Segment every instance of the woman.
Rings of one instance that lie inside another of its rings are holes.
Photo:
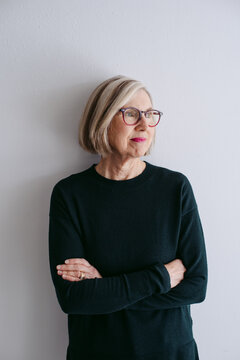
[[[197,347],[193,336],[190,304],[202,302],[205,298],[207,282],[207,264],[204,237],[197,205],[190,182],[184,174],[143,161],[139,158],[149,154],[154,140],[156,127],[163,113],[153,108],[151,96],[141,82],[122,76],[116,76],[100,84],[91,95],[84,111],[80,125],[79,140],[82,147],[88,151],[101,154],[101,161],[83,171],[60,180],[53,188],[50,205],[49,250],[51,273],[60,307],[68,316],[69,343],[67,353],[67,360],[111,360],[193,360],[198,359]]]

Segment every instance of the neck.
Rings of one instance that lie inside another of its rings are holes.
[[[95,168],[98,173],[103,176],[110,179],[115,180],[124,180],[133,178],[141,174],[146,166],[145,162],[138,158],[132,158],[120,159],[110,155],[110,156],[101,159]]]

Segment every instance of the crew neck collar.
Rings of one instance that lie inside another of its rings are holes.
[[[144,182],[151,172],[151,167],[152,165],[146,161],[144,161],[146,165],[144,169],[140,174],[135,177],[129,179],[121,180],[110,179],[105,177],[101,175],[96,171],[95,167],[98,163],[94,163],[89,169],[92,176],[97,180],[107,185],[119,186],[126,186],[126,187],[138,184]]]

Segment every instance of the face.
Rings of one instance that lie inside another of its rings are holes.
[[[148,123],[143,113],[140,120],[136,125],[130,126],[126,125],[123,120],[121,112],[118,112],[113,118],[110,125],[108,133],[109,142],[111,146],[114,153],[115,154],[123,158],[127,158],[131,157],[134,158],[143,156],[149,148],[151,144],[155,131],[155,127],[149,127]],[[122,108],[130,107],[134,107],[140,110],[146,111],[147,110],[152,109],[152,104],[150,99],[147,93],[143,89],[139,89],[136,93]],[[140,139],[146,139],[143,141],[135,141],[132,139]]]

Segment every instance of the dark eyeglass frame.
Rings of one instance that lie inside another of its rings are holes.
[[[125,108],[122,108],[118,110],[122,113],[122,117],[124,122],[127,126],[133,126],[137,124],[140,120],[142,116],[142,114],[144,114],[146,118],[146,113],[150,112],[148,111],[153,111],[158,113],[159,117],[159,119],[155,125],[150,125],[148,124],[149,127],[154,127],[160,122],[161,116],[164,114],[158,110],[152,109],[146,111],[142,111],[134,107],[129,107]],[[139,114],[138,118],[136,122],[132,124],[128,124],[125,120],[124,115],[125,111],[129,109],[132,109],[137,110]]]

